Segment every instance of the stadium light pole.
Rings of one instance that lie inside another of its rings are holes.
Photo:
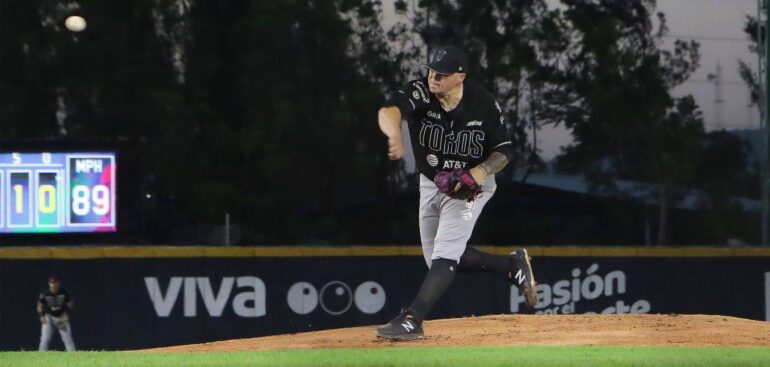
[[[759,57],[759,69],[758,76],[760,99],[759,117],[763,128],[765,129],[765,160],[762,165],[762,246],[768,246],[770,241],[770,171],[770,138],[770,130],[767,125],[768,105],[770,105],[770,93],[767,93],[767,86],[770,85],[770,68],[767,63],[768,50],[770,50],[770,29],[767,25],[770,14],[770,6],[768,6],[768,0],[757,0],[757,45],[759,49],[757,53]],[[764,12],[764,22],[761,20]],[[764,33],[762,29],[764,25]]]
[[[761,212],[761,246],[767,246],[770,239],[770,197],[768,187],[768,168],[770,164],[768,149],[768,133],[766,117],[767,105],[767,99],[765,89],[766,84],[765,79],[770,79],[767,75],[766,54],[767,50],[765,33],[763,15],[768,7],[765,6],[767,0],[757,0],[756,19],[756,47],[758,66],[757,79],[758,95],[757,106],[758,106],[760,125],[760,132],[764,128],[763,151],[760,156],[766,159],[760,161],[761,174],[760,181],[762,214]]]
[[[757,12],[757,34],[762,35],[762,26],[764,23],[764,43],[761,38],[757,40],[757,45],[763,45],[763,49],[760,53],[760,57],[764,57],[764,70],[762,67],[762,62],[759,63],[760,70],[765,72],[758,76],[762,101],[762,107],[760,110],[760,118],[765,129],[765,160],[762,172],[762,245],[767,247],[770,236],[770,173],[767,172],[770,168],[770,129],[767,124],[768,106],[770,103],[770,93],[767,92],[767,88],[770,84],[770,68],[767,63],[768,50],[770,50],[770,28],[767,23],[770,18],[770,6],[768,6],[768,0],[758,0],[758,3],[764,3],[765,22],[762,22],[762,11]]]

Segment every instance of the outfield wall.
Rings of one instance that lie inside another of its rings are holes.
[[[40,332],[34,305],[38,293],[45,288],[48,274],[58,275],[77,303],[72,322],[77,348],[109,350],[143,348],[384,323],[410,302],[427,270],[418,247],[347,247],[323,248],[301,247],[90,247],[82,248],[0,248],[0,350],[36,349]],[[507,313],[654,313],[717,314],[770,321],[770,248],[579,248],[530,248],[540,296],[536,309],[527,309],[517,291],[495,274],[461,273],[431,314],[431,318]],[[483,248],[503,255],[513,248]],[[52,348],[63,349],[59,338],[55,335]]]

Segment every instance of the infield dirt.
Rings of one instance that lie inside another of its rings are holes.
[[[369,326],[233,340],[142,350],[156,352],[212,352],[293,349],[415,347],[478,346],[521,346],[525,345],[550,346],[671,346],[770,347],[770,322],[758,321],[725,316],[703,315],[676,315],[647,314],[643,315],[497,315],[428,321],[424,323],[425,339],[407,342],[393,342],[375,338],[374,333],[375,325]]]

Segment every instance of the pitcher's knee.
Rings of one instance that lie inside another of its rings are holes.
[[[435,260],[439,258],[452,260],[459,263],[461,257],[465,250],[465,245],[464,241],[462,245],[455,244],[439,246],[438,243],[434,249],[431,259],[435,261]]]

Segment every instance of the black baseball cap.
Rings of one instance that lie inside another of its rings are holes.
[[[468,59],[464,51],[458,47],[454,46],[441,46],[434,49],[429,59],[429,64],[420,65],[442,74],[467,73],[467,67]]]
[[[57,275],[52,275],[48,278],[48,282],[51,283],[59,283],[60,281]]]

